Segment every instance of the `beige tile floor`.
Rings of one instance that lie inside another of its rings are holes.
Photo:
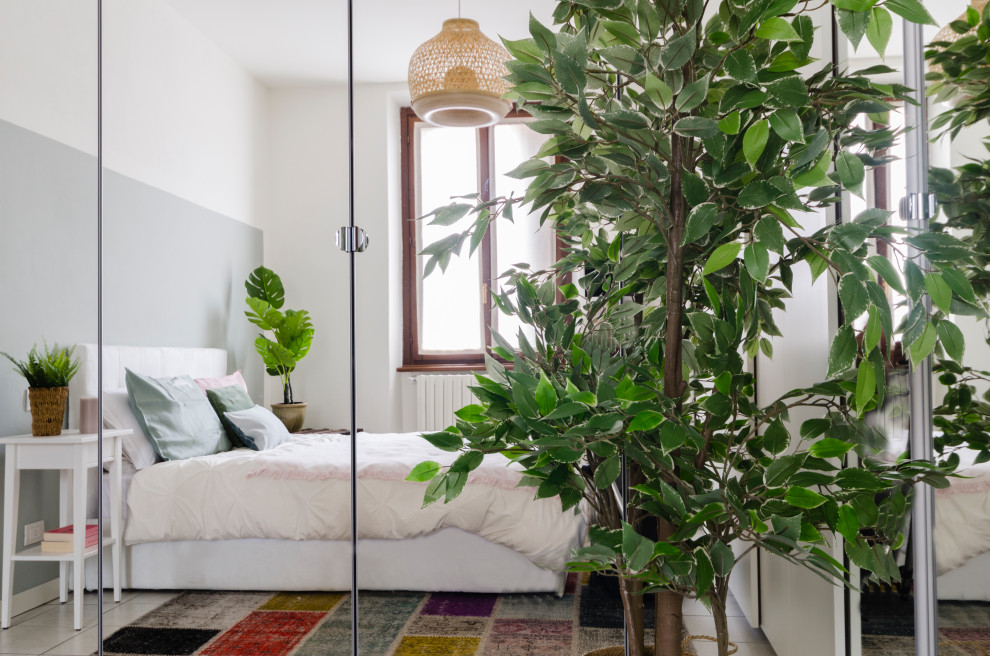
[[[4,656],[38,656],[43,654],[55,656],[88,656],[97,650],[97,593],[85,593],[84,604],[83,629],[77,632],[73,628],[73,603],[61,604],[56,600],[11,618],[11,627],[0,632],[0,653]],[[177,595],[173,592],[125,591],[120,603],[114,603],[109,592],[104,597],[103,630],[108,634],[129,623]]]
[[[752,628],[735,599],[730,596],[726,608],[730,640],[739,646],[735,656],[777,656],[761,630]],[[715,636],[715,625],[710,613],[699,601],[685,600],[683,608],[685,630],[690,634]],[[713,642],[696,639],[693,643],[698,656],[717,656],[717,645]]]
[[[56,600],[12,618],[11,628],[0,632],[0,656],[91,656],[97,649],[97,614],[95,593],[86,593],[85,600],[83,630],[73,630],[73,608],[71,603],[61,604]],[[109,634],[175,597],[179,593],[147,591],[124,591],[120,603],[114,604],[110,593],[104,596],[104,632]],[[750,627],[737,603],[730,598],[727,609],[731,639],[740,646],[736,656],[776,656],[762,632]],[[684,624],[688,633],[714,635],[714,621],[701,603],[687,600],[684,605]],[[714,656],[717,652],[715,643],[696,641],[695,646],[699,656]]]

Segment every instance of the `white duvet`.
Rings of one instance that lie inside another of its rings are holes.
[[[990,463],[971,465],[975,453],[964,450],[960,452],[963,462],[958,471],[964,478],[953,478],[949,488],[936,491],[934,541],[937,568],[939,576],[963,565],[970,559],[990,550]]]
[[[294,540],[350,540],[350,456],[349,435],[318,434],[293,437],[291,442],[261,453],[242,448],[214,455],[156,464],[135,474],[127,493],[128,516],[124,540],[129,544],[164,541],[263,538]],[[448,464],[458,455],[437,450],[417,434],[358,434],[358,532],[360,538],[401,539],[426,535],[447,527],[459,528],[519,552],[538,565],[561,568],[568,559],[570,550],[579,543],[585,520],[573,511],[562,512],[558,498],[535,500],[533,487],[515,487],[522,474],[503,455],[491,454],[471,475],[462,494],[449,504],[439,502],[421,509],[426,484],[403,481],[413,466],[426,459]]]

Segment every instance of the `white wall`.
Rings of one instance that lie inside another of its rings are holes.
[[[838,656],[844,653],[844,622],[841,601],[842,588],[829,584],[810,571],[764,552],[760,560],[761,615],[763,630],[779,656]],[[825,379],[829,342],[836,326],[835,289],[824,274],[813,285],[807,266],[797,266],[794,272],[793,297],[787,301],[787,312],[774,311],[774,317],[783,336],[773,339],[774,356],[772,361],[761,354],[757,356],[758,402],[763,407],[794,388],[812,384]],[[805,420],[822,414],[813,410],[792,409],[789,426],[792,448],[800,446],[799,426]],[[827,224],[823,213],[796,216],[803,227],[802,233],[810,235]]]
[[[266,209],[267,148],[267,89],[161,0],[105,0],[104,5],[104,161],[107,168],[258,228]],[[93,155],[97,146],[97,113],[96,2],[75,0],[0,0],[0,118]]]
[[[96,3],[76,0],[0,0],[0,118],[88,153],[95,154],[97,141],[97,66]]]
[[[830,584],[805,568],[794,565],[765,551],[760,559],[761,618],[763,631],[779,656],[840,656],[845,654],[845,625],[841,588]],[[772,361],[761,354],[757,355],[758,403],[764,406],[794,388],[825,380],[830,340],[837,327],[837,307],[835,287],[825,274],[812,284],[808,266],[795,266],[792,298],[788,300],[786,312],[774,311],[774,317],[783,336],[773,339],[774,356]],[[811,56],[823,62],[830,60],[830,25],[826,9],[814,17],[816,25],[820,24]],[[802,234],[812,234],[835,219],[823,212],[802,214],[795,217],[803,227]],[[805,419],[822,414],[813,410],[794,409],[787,427],[791,434],[791,449],[800,447],[799,426]]]
[[[335,247],[334,232],[348,223],[347,94],[344,85],[272,90],[271,94],[272,196],[271,220],[264,226],[266,263],[280,275],[286,288],[287,307],[309,309],[317,332],[311,352],[293,375],[293,386],[298,400],[309,402],[307,426],[339,428],[349,426],[349,393],[348,256]],[[399,109],[405,85],[358,85],[355,95],[355,195],[356,223],[370,234],[370,250],[356,256],[357,282],[358,426],[375,433],[401,430],[401,404],[396,369],[401,363],[401,279],[399,169]],[[268,381],[268,402],[280,400],[278,381]]]

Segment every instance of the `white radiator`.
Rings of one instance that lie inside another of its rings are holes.
[[[454,424],[456,418],[454,412],[477,401],[467,386],[477,384],[474,375],[445,375],[418,375],[414,378],[417,389],[417,431],[440,431]]]

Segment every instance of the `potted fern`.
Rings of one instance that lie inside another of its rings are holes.
[[[447,226],[461,221],[463,232],[424,250],[428,268],[440,268],[522,203],[543,214],[565,246],[563,256],[547,271],[510,270],[493,303],[532,329],[515,348],[502,338],[473,390],[479,402],[460,410],[455,426],[424,437],[439,448],[463,453],[448,469],[424,462],[409,477],[426,483],[425,504],[457,497],[482,453],[501,452],[521,465],[537,497],[558,497],[565,512],[584,502],[595,511],[590,546],[579,551],[571,568],[618,577],[630,655],[680,656],[682,599],[698,598],[713,610],[720,656],[729,652],[726,605],[729,578],[739,558],[730,545],[759,548],[840,583],[848,579],[834,548],[881,581],[900,576],[892,554],[908,504],[903,486],[920,481],[942,486],[952,467],[902,460],[890,465],[869,459],[885,438],[863,420],[886,396],[884,338],[899,337],[915,366],[936,350],[957,353],[948,304],[986,317],[985,301],[953,272],[976,261],[965,243],[947,234],[915,235],[886,224],[889,212],[873,209],[815,232],[802,228],[803,214],[836,204],[844,190],[861,195],[867,169],[882,163],[895,135],[889,128],[857,129],[859,115],[885,112],[908,90],[870,79],[887,67],[849,73],[810,59],[816,27],[808,5],[788,0],[725,0],[708,12],[701,1],[576,0],[558,2],[553,30],[531,19],[531,39],[507,42],[514,95],[536,119],[530,128],[549,137],[541,152],[508,175],[529,181],[524,197],[460,200],[425,217]],[[786,310],[797,270],[836,288],[844,314],[832,342],[820,382],[765,403],[756,396],[757,378],[744,361],[760,352],[772,358],[776,313]],[[881,47],[890,38],[890,11],[920,23],[932,19],[916,0],[869,2],[834,1],[842,30],[857,44],[864,36]],[[923,271],[911,260],[905,286],[896,270],[910,256],[898,245],[888,257],[874,253],[873,244],[900,238],[912,244],[932,262]],[[884,286],[905,291],[913,306],[908,323],[897,327]],[[656,594],[655,649],[646,643],[643,595]],[[940,291],[930,312],[918,301],[926,288]],[[817,415],[799,424],[791,418],[804,409]],[[862,458],[858,466],[841,466],[853,452]],[[621,479],[628,485],[628,498],[616,490]]]
[[[250,322],[265,331],[270,331],[274,339],[268,337],[262,333],[256,338],[255,347],[262,359],[268,374],[280,377],[283,393],[283,402],[272,404],[272,411],[283,423],[291,433],[300,430],[304,424],[307,403],[295,401],[290,376],[299,362],[309,352],[314,336],[314,330],[309,314],[306,310],[282,310],[285,294],[281,278],[270,269],[260,266],[251,272],[245,284],[248,294],[246,301],[249,308],[245,313]]]
[[[19,360],[4,352],[0,352],[5,357],[12,362],[15,368],[27,381],[29,388],[28,392],[32,419],[32,435],[42,437],[57,436],[61,434],[68,393],[68,383],[78,370],[79,360],[73,357],[74,347],[62,348],[56,343],[50,349],[46,341],[43,352],[35,344],[30,350],[25,360]]]

